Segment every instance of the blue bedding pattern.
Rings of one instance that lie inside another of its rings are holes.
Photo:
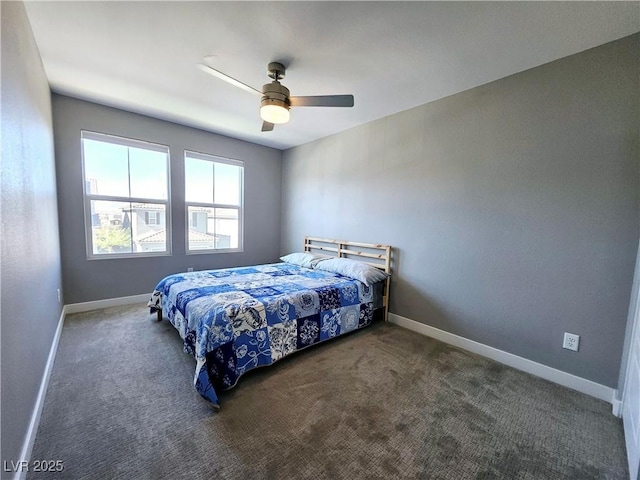
[[[359,281],[336,274],[310,269],[287,263],[194,272],[170,275],[157,284],[148,305],[153,311],[162,308],[163,313],[180,333],[185,351],[195,356],[197,362],[194,383],[198,392],[216,406],[220,406],[216,392],[232,388],[244,373],[259,366],[268,365],[295,352],[315,344],[369,325],[382,306],[381,285],[370,287]]]

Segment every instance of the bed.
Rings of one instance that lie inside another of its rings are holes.
[[[166,276],[156,285],[148,305],[160,321],[165,317],[177,329],[183,341],[184,351],[195,356],[196,362],[194,385],[199,394],[210,402],[216,412],[220,407],[217,392],[233,388],[243,374],[255,368],[268,365],[301,350],[370,325],[377,317],[387,321],[391,258],[391,246],[311,237],[304,237],[304,250],[281,257],[281,263],[183,273]]]

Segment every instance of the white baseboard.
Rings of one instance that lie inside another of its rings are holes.
[[[616,398],[616,390],[614,389],[568,373],[486,345],[395,314],[389,312],[389,322],[443,342],[494,360],[498,362],[586,394],[612,404],[614,416],[621,406]]]
[[[124,297],[113,298],[66,305],[66,314],[83,312],[116,306],[120,306],[138,303],[147,302],[151,297],[151,293],[146,294],[142,294]]]
[[[622,418],[623,405],[623,401],[619,400],[618,399],[614,397],[612,400],[612,410],[614,415],[619,418]]]
[[[66,313],[66,305],[62,310],[46,363],[45,368],[27,432],[21,451],[19,459],[25,461],[30,460],[44,404],[46,394],[62,330]],[[27,472],[25,468],[24,471],[18,470],[14,476],[14,480],[22,480],[26,479]]]

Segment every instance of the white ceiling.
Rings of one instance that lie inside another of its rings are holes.
[[[295,146],[513,74],[640,31],[640,2],[203,2],[27,2],[26,7],[49,81],[53,91],[282,149]],[[273,132],[260,132],[259,98],[202,72],[194,66],[212,54],[210,65],[258,89],[267,81],[266,66],[269,61],[281,61],[288,69],[283,83],[296,95],[355,94],[355,108],[293,108],[290,123],[276,127]]]

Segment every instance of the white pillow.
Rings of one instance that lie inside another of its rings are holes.
[[[290,263],[301,266],[307,268],[313,268],[319,262],[323,260],[331,257],[326,255],[318,254],[307,252],[296,252],[284,256],[279,258],[284,262]]]
[[[377,268],[362,262],[344,258],[332,258],[319,261],[313,268],[317,270],[321,270],[346,276],[360,281],[370,286],[377,282],[384,280],[390,275],[385,272]]]

